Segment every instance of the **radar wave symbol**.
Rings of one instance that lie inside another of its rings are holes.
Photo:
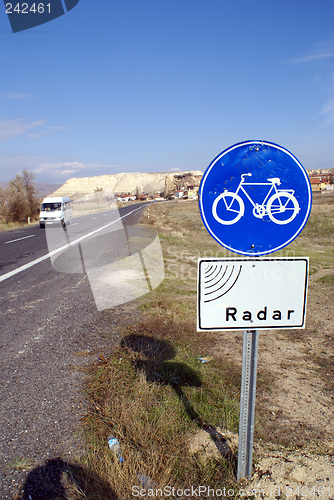
[[[204,276],[204,294],[205,298],[204,302],[210,302],[218,299],[227,293],[234,286],[238,279],[241,273],[242,265],[235,265],[214,264],[209,266],[205,269]]]

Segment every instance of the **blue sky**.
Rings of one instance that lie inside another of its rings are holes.
[[[80,1],[76,7],[61,17],[39,27],[13,34],[3,6],[0,13],[0,181],[8,181],[24,168],[33,171],[38,182],[64,183],[68,178],[118,173],[189,170],[205,170],[214,157],[233,144],[249,139],[259,139],[277,143],[292,152],[306,168],[334,168],[334,2],[330,0],[257,0],[116,0]]]

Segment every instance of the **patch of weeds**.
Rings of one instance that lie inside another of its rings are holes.
[[[192,295],[196,295],[197,297],[197,291],[193,290],[187,291],[189,290],[175,290],[175,293],[178,295],[185,295],[187,296]]]
[[[25,222],[12,222],[6,223],[5,221],[1,220],[0,221],[0,232],[4,232],[14,230],[20,228],[36,226],[38,225],[38,221],[31,221],[31,224],[29,224]]]
[[[324,286],[334,288],[334,274],[328,274],[316,280],[319,283]]]
[[[91,354],[93,353],[89,350],[82,350],[84,351],[79,351],[72,353],[76,356],[81,357],[85,357],[93,355]]]
[[[270,373],[266,371],[260,370],[258,370],[257,377],[257,391],[258,397],[260,397],[264,394],[266,393],[267,394],[272,393],[273,389],[275,385],[275,377]]]
[[[5,468],[8,469],[28,470],[32,469],[34,462],[32,459],[17,457],[15,457],[15,458],[11,460],[12,461],[8,463]]]
[[[322,353],[312,357],[313,361],[318,366],[319,372],[321,376],[325,383],[325,390],[331,393],[334,398],[334,356],[327,356]]]
[[[287,448],[294,447],[299,448],[303,448],[305,444],[311,441],[320,441],[324,439],[326,434],[324,430],[320,429],[321,430],[316,429],[310,425],[302,422],[287,421],[281,422],[282,410],[275,412],[269,412],[255,415],[256,425],[257,430],[256,434],[256,438],[266,442],[270,442],[282,447]]]
[[[196,359],[205,346],[189,342],[189,323],[170,320],[167,328],[162,317],[148,319],[147,314],[142,323],[135,327],[129,327],[120,345],[108,360],[98,362],[90,369],[90,379],[87,387],[91,408],[86,422],[89,456],[91,467],[99,467],[99,474],[109,478],[112,489],[123,498],[131,495],[131,487],[138,484],[138,478],[145,473],[160,489],[169,484],[180,488],[190,485],[208,484],[212,487],[221,487],[221,483],[234,485],[234,462],[222,456],[214,460],[200,460],[189,452],[188,443],[191,434],[202,428],[221,426],[237,432],[239,404],[234,394],[238,392],[234,386],[233,367],[216,362],[202,364]],[[125,461],[120,465],[107,447],[107,435],[112,433],[117,436],[121,444]]]

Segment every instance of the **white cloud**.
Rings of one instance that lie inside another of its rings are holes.
[[[29,133],[27,134],[29,138],[34,139],[38,139],[44,135],[53,133],[50,131],[42,131],[39,133],[34,133],[36,132]]]
[[[334,124],[334,81],[333,64],[334,58],[333,43],[333,39],[326,41],[322,41],[313,46],[309,53],[303,56],[291,59],[285,61],[285,63],[302,64],[313,64],[312,68],[316,71],[312,82],[315,86],[317,91],[328,95],[324,99],[324,103],[319,112],[319,116],[323,116],[323,122],[321,126],[323,128]]]
[[[67,129],[68,127],[63,126],[58,126],[52,127],[48,126],[47,129],[38,133],[34,132],[28,133],[28,136],[32,139],[38,139],[45,135],[51,134],[51,133],[60,131],[61,130]]]
[[[328,79],[328,83],[326,86],[327,93],[328,95],[327,99],[323,105],[321,109],[319,114],[324,117],[324,121],[323,126],[325,127],[334,125],[334,72],[332,72],[332,73]]]
[[[325,53],[311,54],[302,57],[290,59],[285,61],[285,62],[290,63],[306,63],[310,62],[319,61],[326,59],[334,58],[334,53],[328,52]]]
[[[39,172],[50,175],[55,179],[58,177],[63,179],[65,178],[67,179],[74,176],[86,176],[103,175],[108,174],[115,173],[115,169],[120,172],[119,166],[114,165],[100,164],[91,163],[71,162],[61,162],[53,163],[45,163],[40,166]]]
[[[64,126],[58,126],[52,127],[48,126],[48,128],[47,126],[48,130],[58,132],[56,131],[67,129],[70,127]]]
[[[325,116],[325,120],[324,125],[334,125],[334,97],[331,99],[326,103],[323,106],[320,114]]]
[[[71,177],[80,176],[80,177],[89,176],[110,174],[123,171],[125,169],[117,165],[100,164],[76,162],[57,162],[52,158],[28,156],[7,156],[0,154],[0,179],[4,181],[8,181],[24,169],[31,171],[35,174],[39,181],[60,183],[64,182]]]
[[[8,140],[25,134],[29,130],[39,127],[43,126],[45,124],[45,120],[40,120],[32,122],[28,122],[27,120],[21,119],[15,119],[13,120],[0,120],[0,142]]]
[[[65,176],[66,177],[70,176],[76,173],[76,171],[74,170],[64,170],[60,172],[60,176],[63,177]]]
[[[314,43],[306,49],[304,55],[301,54],[297,57],[292,58],[284,61],[286,63],[299,64],[318,63],[326,63],[330,62],[334,57],[334,52],[333,48],[334,44],[334,39],[332,36],[330,39],[324,40],[320,40]]]
[[[21,99],[29,97],[29,95],[24,93],[17,93],[13,92],[15,93],[2,94],[0,97],[3,98],[17,99]]]
[[[56,126],[52,127],[48,126],[46,130],[45,129],[38,132],[29,132],[30,130],[41,127],[45,124],[46,120],[39,120],[31,122],[27,120],[20,118],[21,119],[5,120],[0,120],[0,142],[4,141],[27,134],[28,137],[32,139],[38,139],[46,135],[68,128],[64,126]]]
[[[75,172],[80,171],[85,169],[96,168],[107,167],[107,165],[95,164],[89,163],[85,164],[80,162],[56,162],[58,163],[53,163],[45,164],[46,169],[47,168],[58,169],[63,169],[64,167],[68,167],[71,172]]]

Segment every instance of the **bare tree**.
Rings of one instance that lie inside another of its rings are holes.
[[[36,213],[39,203],[39,202],[36,189],[33,183],[35,176],[32,172],[30,172],[25,169],[22,172],[22,179],[23,185],[25,190],[29,208],[29,215],[33,217]]]
[[[113,193],[110,193],[105,196],[105,200],[108,204],[109,208],[114,201],[115,203],[115,197]]]
[[[100,199],[102,195],[103,188],[101,187],[97,187],[94,189],[94,193],[96,197],[97,204],[99,204]]]
[[[7,188],[0,190],[0,215],[7,223],[12,222],[18,222],[25,221],[28,217],[32,218],[36,217],[40,201],[36,195],[36,189],[33,184],[34,174],[23,169],[22,174],[16,174],[15,179],[9,181]]]

